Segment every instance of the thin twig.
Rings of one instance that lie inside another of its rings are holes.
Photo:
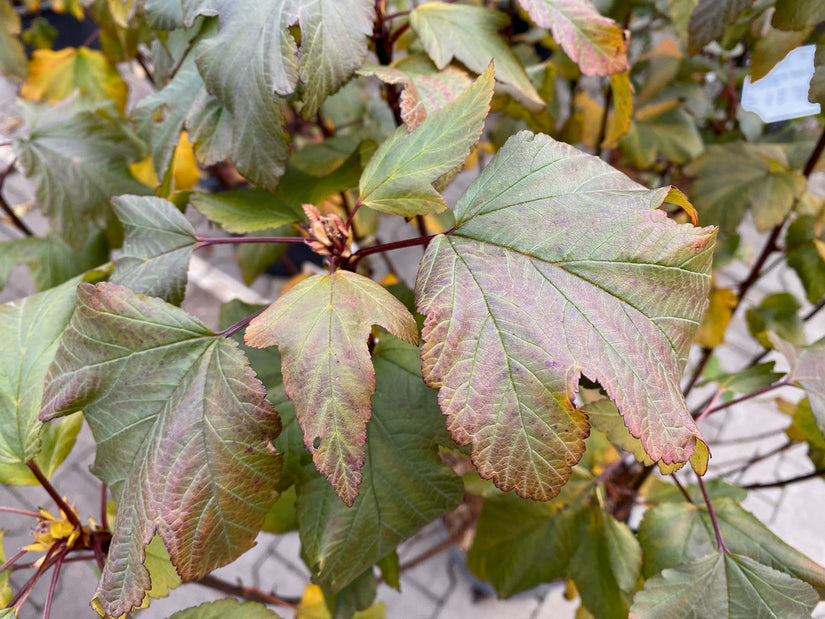
[[[727,548],[725,545],[717,519],[704,482],[701,476],[697,472],[696,476],[708,510],[714,530],[716,538],[718,549],[721,552],[727,552]]]
[[[101,520],[100,527],[102,531],[108,531],[108,512],[107,508],[108,500],[108,492],[107,486],[105,483],[101,485],[100,512],[100,516]]]
[[[83,528],[74,511],[58,493],[45,476],[34,461],[29,461],[26,464],[34,474],[40,484],[47,492],[59,508],[64,514],[67,520],[75,527],[79,529]]]
[[[437,555],[459,542],[461,538],[469,528],[473,522],[473,518],[468,517],[457,530],[453,532],[450,536],[412,559],[404,563],[399,566],[399,574],[411,569]]]
[[[245,327],[255,318],[263,312],[269,306],[265,306],[247,316],[243,319],[221,331],[216,332],[215,335],[229,337]]]
[[[2,190],[8,176],[14,168],[16,162],[16,158],[0,176],[0,206],[9,218],[14,226],[27,237],[35,236],[31,230],[16,214],[13,209],[2,196]]]
[[[12,608],[21,605],[27,598],[40,577],[45,573],[51,565],[50,559],[51,559],[60,546],[60,544],[54,544],[47,552],[39,568],[17,592],[11,599],[5,608]]]
[[[797,445],[803,445],[803,443],[798,443],[790,440],[777,447],[767,452],[749,457],[732,460],[724,464],[729,464],[743,461],[743,465],[722,472],[717,474],[718,477],[726,477],[742,473],[756,463],[777,455]]]
[[[427,245],[437,235],[429,235],[395,242],[363,248],[354,253],[352,257],[352,261],[356,262],[366,255],[388,251],[392,250],[420,245]]]
[[[0,573],[1,573],[8,569],[18,560],[29,551],[24,550],[20,550],[13,556],[9,559],[4,562],[4,564],[0,565]]]
[[[281,606],[290,609],[297,610],[298,600],[293,600],[280,597],[274,594],[265,592],[259,589],[230,583],[209,574],[203,578],[193,581],[197,584],[235,596],[245,600],[261,602],[265,604]]]
[[[818,469],[810,473],[786,479],[773,482],[748,484],[740,487],[750,490],[757,489],[763,489],[779,487],[811,479],[825,475],[825,469]]]
[[[678,479],[674,473],[671,473],[671,477],[675,484],[688,503],[694,504],[694,502],[687,491]]]
[[[739,397],[725,403],[712,408],[708,407],[708,408],[697,420],[711,414],[731,407],[779,388],[790,386],[794,386],[792,382],[784,378],[783,380]]]
[[[712,408],[721,396],[724,390],[721,389],[717,389],[716,393],[712,396],[707,405],[704,409],[702,413],[695,417],[695,420],[697,423],[703,419],[712,412]]]

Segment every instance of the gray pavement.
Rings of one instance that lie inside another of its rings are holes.
[[[445,551],[401,575],[401,593],[381,585],[378,597],[385,605],[388,617],[407,619],[452,619],[456,618],[561,619],[574,616],[578,602],[565,600],[561,583],[548,584],[505,601],[479,597],[457,554]],[[768,524],[776,534],[820,563],[825,563],[825,538],[822,520],[814,515],[825,513],[825,483],[817,479],[780,489],[750,492],[744,506]],[[747,437],[786,427],[788,420],[772,406],[773,394],[709,417],[700,425],[712,446],[711,477],[746,459],[761,456],[784,442],[783,434],[754,441]],[[271,591],[286,598],[300,596],[310,576],[300,559],[297,532],[279,536],[261,533],[256,546],[231,565],[215,572],[223,579]],[[251,302],[274,298],[282,281],[264,276],[250,290],[241,284],[229,248],[212,248],[193,265],[185,307],[213,327],[217,325],[217,304],[236,296]],[[54,476],[53,483],[61,493],[69,494],[83,517],[98,514],[100,484],[88,471],[94,456],[94,442],[85,427],[69,459]],[[88,562],[67,565],[59,584],[53,618],[96,617],[88,604],[97,583],[97,569]],[[741,482],[780,479],[812,471],[813,467],[800,444],[751,467]],[[166,617],[176,610],[223,597],[211,589],[189,584],[172,591],[168,598],[153,601],[149,608],[136,614],[147,619]],[[742,328],[733,328],[719,356],[723,366],[731,371],[743,366],[758,349]],[[0,487],[0,504],[29,509],[51,502],[40,487]],[[418,556],[443,540],[446,534],[438,521],[400,547],[401,563]],[[4,544],[8,554],[28,542],[29,519],[5,513],[0,515],[0,528],[7,530]],[[779,268],[757,286],[749,296],[746,306],[772,291],[801,289],[793,274]],[[16,130],[12,85],[0,80],[0,142]],[[32,190],[24,178],[15,172],[9,178],[3,194],[11,204],[24,207],[32,203]],[[0,294],[0,303],[33,293],[24,267],[14,270],[9,284]],[[411,284],[421,249],[412,248],[392,254],[393,261]],[[48,585],[47,578],[38,585],[20,615],[21,619],[39,617]],[[825,311],[807,325],[809,342],[825,335]],[[415,234],[409,227],[397,226],[381,229],[383,241],[391,241]],[[46,230],[47,222],[34,210],[28,209],[23,219],[40,234]],[[720,275],[720,283],[737,280],[747,269],[747,264],[735,263]],[[745,240],[757,253],[761,245],[760,235],[750,231]],[[12,160],[9,148],[0,148],[0,171]],[[5,224],[0,224],[0,239],[13,238],[17,235]],[[27,576],[17,572],[10,579],[18,586]],[[799,398],[798,390],[787,390],[786,396]],[[692,399],[699,402],[705,395],[700,389]],[[195,213],[192,220],[199,225],[203,223]],[[287,618],[292,614],[276,609]],[[825,617],[821,606],[817,616]]]

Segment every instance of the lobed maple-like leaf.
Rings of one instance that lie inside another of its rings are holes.
[[[304,435],[304,443],[313,455],[316,467],[329,481],[346,504],[353,505],[362,477],[361,469],[365,458],[366,425],[371,415],[370,398],[375,390],[375,374],[366,341],[372,325],[378,324],[405,341],[417,343],[418,333],[415,320],[406,308],[380,285],[358,274],[340,270],[331,275],[316,275],[296,285],[252,321],[245,332],[246,345],[260,348],[278,345],[282,358],[282,368],[286,393],[295,404],[297,418]]]
[[[645,582],[644,587],[635,597],[628,616],[632,619],[648,619],[674,617],[707,617],[737,619],[749,617],[781,617],[785,619],[808,619],[819,600],[816,591],[808,584],[762,564],[748,557],[727,552],[714,552],[690,563],[671,569],[667,569]]]
[[[103,611],[117,617],[141,604],[152,583],[144,562],[146,545],[159,533],[182,580],[194,580],[231,561],[251,547],[275,495],[281,460],[272,452],[270,443],[280,431],[280,421],[237,343],[216,334],[178,308],[116,284],[104,283],[94,286],[82,283],[77,290],[77,307],[47,374],[41,419],[50,419],[82,408],[98,445],[94,471],[112,490],[119,508],[107,561],[96,596]]]
[[[694,504],[680,501],[672,503],[663,503],[647,511],[639,528],[638,537],[644,553],[644,577],[648,579],[665,569],[672,569],[700,558],[716,550],[717,544],[714,529],[706,507],[702,503]],[[820,598],[825,598],[825,569],[778,538],[757,518],[742,508],[734,499],[724,496],[712,501],[722,536],[729,552],[746,556],[761,564],[782,572],[807,583],[817,590]]]
[[[439,69],[444,69],[454,57],[472,71],[480,74],[486,70],[491,60],[495,62],[495,76],[497,80],[514,88],[520,99],[532,108],[542,107],[544,103],[526,73],[518,58],[498,32],[509,24],[509,20],[505,14],[485,8],[460,4],[437,2],[427,2],[416,7],[410,14],[410,26],[420,39],[424,49]]]
[[[373,209],[407,217],[442,212],[447,208],[443,198],[431,185],[440,177],[462,163],[481,133],[493,91],[493,70],[492,65],[465,92],[443,108],[432,113],[411,133],[402,125],[384,142],[367,164],[360,181],[360,201]]]
[[[89,235],[90,221],[101,220],[110,213],[109,201],[112,196],[123,194],[149,194],[151,190],[130,175],[127,164],[142,158],[145,147],[118,115],[111,104],[86,104],[75,101],[69,101],[54,106],[25,105],[24,110],[30,131],[29,138],[15,140],[14,149],[24,172],[33,182],[38,205],[48,217],[54,231],[76,249],[82,248]]]
[[[607,75],[628,70],[627,47],[623,30],[614,20],[601,15],[590,0],[518,0],[536,24],[550,30],[555,41],[561,45],[567,55],[576,63],[584,75]]]
[[[437,444],[450,444],[443,425],[435,393],[421,381],[418,348],[389,336],[382,336],[374,351],[376,391],[372,398],[372,416],[367,426],[367,444],[361,491],[350,509],[339,501],[330,485],[309,465],[298,485],[297,511],[304,557],[317,573],[318,580],[337,592],[423,527],[459,504],[464,493],[460,478],[439,460]],[[365,544],[367,538],[375,539],[375,543]]]
[[[161,298],[175,305],[180,305],[184,297],[189,263],[196,240],[195,230],[175,205],[161,198],[141,196],[119,196],[112,200],[113,209],[124,228],[125,235],[122,254],[116,260],[110,281],[127,286],[137,292]]]
[[[39,458],[38,462],[46,465],[48,475],[67,454],[79,427],[77,421],[46,426],[38,419],[47,371],[56,351],[59,340],[74,310],[75,290],[79,280],[75,279],[60,286],[38,294],[0,305],[0,322],[3,326],[3,336],[0,340],[0,467],[19,464],[14,473],[15,483],[37,483],[25,466],[25,462]],[[69,444],[61,446],[62,435],[70,433]],[[12,472],[6,470],[2,475],[6,481],[11,481]],[[52,457],[62,449],[63,454]],[[47,453],[42,453],[43,447],[47,447]]]
[[[692,339],[706,305],[715,229],[676,224],[658,209],[670,189],[647,190],[600,160],[546,136],[522,132],[512,136],[455,205],[456,229],[431,241],[420,267],[416,284],[416,306],[426,317],[422,355],[424,380],[440,391],[439,400],[454,440],[471,446],[472,459],[480,473],[504,490],[515,489],[520,496],[546,500],[557,494],[581,456],[589,429],[586,416],[572,405],[581,373],[599,382],[616,403],[632,435],[639,438],[652,461],[668,464],[684,462],[696,453],[693,465],[703,472],[708,457],[701,435],[686,407],[679,382]]]

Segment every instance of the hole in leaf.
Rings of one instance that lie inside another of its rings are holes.
[[[321,443],[321,438],[319,437],[315,437],[312,444],[313,449],[317,449],[316,450],[320,447]]]

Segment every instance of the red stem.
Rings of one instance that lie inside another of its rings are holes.
[[[742,486],[742,488],[749,489],[763,489],[779,487],[825,475],[825,469],[818,469],[810,473],[787,479],[766,483],[756,483]]]
[[[20,550],[13,556],[4,563],[5,564],[0,565],[0,573],[1,573],[8,569],[18,560],[29,551],[24,550]]]
[[[384,252],[397,249],[422,245],[428,245],[431,240],[438,235],[428,235],[426,236],[413,238],[400,241],[382,244],[360,249],[352,255],[351,261],[356,262],[367,255]]]
[[[30,461],[26,463],[39,482],[51,497],[58,507],[64,514],[67,520],[76,528],[83,528],[73,510],[58,493],[41,471],[34,461]]]
[[[42,514],[28,510],[24,510],[10,507],[0,506],[0,512],[5,512],[28,516],[36,518],[40,518]]]
[[[104,482],[101,486],[100,519],[101,517],[100,529],[103,531],[108,531],[108,522],[107,499],[108,497],[107,486]]]
[[[249,324],[252,320],[263,312],[269,306],[266,306],[249,315],[240,321],[223,330],[216,332],[215,335],[219,336],[230,337]]]
[[[54,564],[54,569],[48,592],[46,598],[43,614],[43,619],[49,619],[52,605],[59,576],[62,565],[70,549],[67,547],[62,550],[58,555]]]
[[[719,552],[727,552],[728,550],[724,542],[716,516],[704,482],[701,476],[697,473],[697,480],[705,501],[715,534]]]
[[[61,544],[55,544],[49,548],[39,568],[12,598],[5,608],[12,608],[21,604],[25,601],[42,574],[51,566],[50,560]]]
[[[196,236],[197,241],[194,246],[195,250],[212,245],[225,244],[265,243],[291,243],[296,244],[301,243],[305,243],[306,239],[302,237],[217,237],[213,238],[207,237],[200,237]]]
[[[783,380],[755,391],[715,407],[711,408],[710,407],[697,418],[697,421],[702,418],[713,413],[723,410],[748,400],[759,396],[771,391],[779,388],[794,385],[788,380]]]

